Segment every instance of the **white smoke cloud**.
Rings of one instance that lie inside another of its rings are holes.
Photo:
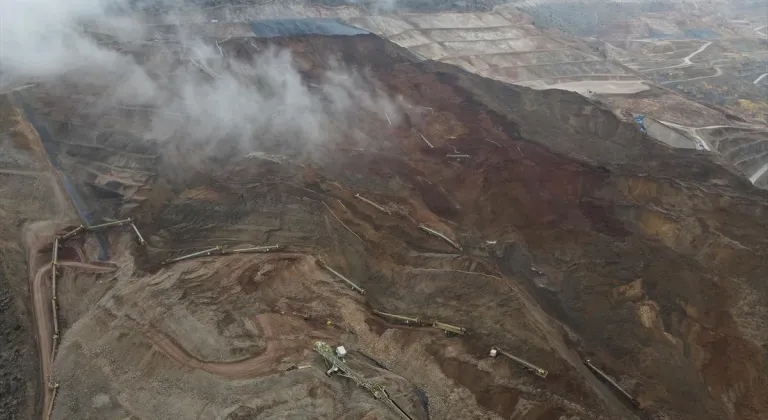
[[[323,141],[336,129],[350,127],[363,112],[397,123],[400,107],[388,97],[369,75],[351,71],[334,62],[314,87],[307,84],[289,52],[272,49],[257,53],[251,61],[229,59],[222,48],[209,39],[203,40],[199,35],[173,27],[177,33],[165,42],[153,41],[142,15],[118,0],[0,0],[0,88],[34,82],[54,88],[65,85],[68,92],[91,96],[83,112],[105,115],[120,109],[150,110],[152,117],[144,137],[162,140],[181,140],[201,145],[201,150],[213,148],[222,141],[227,141],[247,152],[270,138],[309,144]],[[143,52],[137,57],[119,50],[119,46]],[[165,20],[172,22],[179,18],[168,16]]]

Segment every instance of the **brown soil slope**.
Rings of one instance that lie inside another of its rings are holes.
[[[151,246],[138,248],[127,231],[110,233],[110,255],[119,270],[103,275],[66,267],[59,287],[64,330],[53,372],[59,388],[52,418],[105,418],[350,419],[397,418],[394,413],[346,378],[324,376],[326,368],[310,348],[316,339],[347,346],[351,362],[394,398],[415,419],[514,419],[756,419],[768,417],[767,314],[766,258],[768,196],[696,152],[670,149],[647,138],[600,106],[574,93],[508,86],[439,64],[413,61],[407,52],[374,36],[275,39],[270,41],[290,50],[310,83],[333,57],[353,67],[367,68],[392,96],[403,95],[413,114],[391,125],[380,115],[361,115],[355,125],[363,137],[340,128],[329,142],[302,148],[280,139],[263,139],[261,152],[287,157],[279,164],[219,148],[202,157],[194,147],[155,145],[115,158],[130,141],[111,136],[108,155],[103,148],[61,146],[56,152],[73,162],[72,181],[81,188],[95,170],[135,176],[124,201],[86,197],[101,216],[133,216]],[[94,116],[74,115],[60,96],[30,89],[16,98],[35,107],[57,141],[63,142]],[[161,267],[163,259],[215,246],[283,244],[289,253],[208,257]],[[372,309],[461,325],[469,334],[451,338],[434,329],[394,325],[373,314]],[[638,409],[595,377],[581,361],[588,356],[638,399]],[[499,346],[550,371],[545,380],[523,370],[509,360],[488,358],[489,348]],[[234,39],[220,44],[233,57],[250,57],[267,41]],[[141,114],[112,112],[113,132],[140,125]],[[367,291],[362,297],[315,263],[318,257]],[[422,223],[461,243],[461,250],[418,229]],[[96,259],[97,241],[90,237],[81,245],[89,259]],[[357,198],[356,193],[386,208],[385,213]],[[458,162],[445,156],[456,152],[470,156]],[[79,124],[55,123],[75,117]]]

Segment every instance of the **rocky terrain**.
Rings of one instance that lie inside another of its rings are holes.
[[[648,92],[641,92],[630,97],[604,98],[608,104],[629,114],[650,116],[684,135],[698,147],[720,155],[731,163],[757,186],[764,187],[767,163],[763,149],[768,137],[766,124],[768,89],[766,21],[767,5],[751,1],[717,1],[696,4],[665,2],[629,2],[615,3],[595,2],[525,2],[519,8],[531,14],[534,25],[587,38],[592,49],[609,60],[625,66],[630,73],[658,84]],[[687,142],[667,142],[678,146]],[[725,132],[709,133],[712,129]],[[712,134],[716,140],[709,142]]]
[[[142,65],[162,90],[162,108],[129,107],[110,101],[118,84],[64,77],[4,95],[2,129],[2,267],[4,327],[3,413],[9,418],[268,419],[385,419],[398,415],[346,377],[325,375],[329,367],[312,348],[317,340],[347,347],[347,363],[374,383],[384,385],[393,401],[414,419],[760,419],[768,415],[766,246],[768,195],[704,151],[672,148],[648,137],[603,104],[573,92],[508,85],[418,55],[374,35],[317,35],[337,24],[314,22],[304,35],[259,38],[260,24],[217,26],[206,42],[215,55],[197,59],[166,27],[146,35],[151,41],[117,45],[104,33],[94,36]],[[229,115],[259,117],[243,110],[254,102],[223,103],[218,96],[229,76],[274,107],[254,132],[250,121],[218,125]],[[51,292],[52,239],[78,225],[131,217],[148,244],[142,247],[128,226],[73,237],[58,252],[58,286]],[[466,327],[467,334],[450,335],[428,325],[401,324],[377,311]],[[179,114],[177,80],[212,89],[183,103],[192,116]],[[508,359],[488,357],[494,345],[549,371],[543,379]],[[275,80],[237,65],[255,59],[254,64],[276,60],[284,77]],[[634,406],[584,364],[586,358],[613,377],[638,403]],[[279,251],[265,254],[221,254],[216,248],[280,245]],[[164,265],[168,259],[211,249],[214,255]],[[326,266],[350,280],[366,293],[358,293]],[[332,118],[316,118],[316,107],[329,111]],[[57,323],[61,337],[50,339],[51,325]],[[289,85],[296,96],[274,95]],[[423,226],[444,234],[448,240],[424,232]],[[57,296],[58,311],[51,314],[50,297]]]

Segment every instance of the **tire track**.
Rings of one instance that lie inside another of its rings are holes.
[[[314,331],[306,337],[306,343],[300,342],[292,345],[283,343],[287,340],[278,336],[277,331],[285,331],[279,324],[286,324],[286,321],[272,319],[283,316],[274,314],[261,314],[254,317],[263,330],[267,346],[263,353],[254,357],[232,362],[214,362],[202,360],[193,355],[171,337],[164,333],[154,326],[144,326],[139,328],[144,335],[156,349],[175,361],[190,368],[203,371],[229,379],[243,379],[264,376],[276,372],[275,367],[281,359],[287,355],[293,347],[300,348],[305,348],[312,339],[329,339],[333,338],[330,334]]]

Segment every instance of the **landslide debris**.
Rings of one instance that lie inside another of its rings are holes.
[[[308,145],[264,135],[256,152],[222,147],[207,149],[141,141],[139,151],[131,139],[142,138],[146,114],[116,109],[99,122],[99,135],[89,134],[89,124],[100,116],[79,114],[66,98],[79,93],[76,86],[28,89],[13,96],[50,135],[42,141],[97,220],[132,216],[149,245],[138,247],[130,231],[109,231],[106,242],[84,235],[69,258],[96,262],[105,243],[117,271],[102,274],[63,266],[59,289],[63,333],[52,369],[58,388],[52,419],[142,418],[309,419],[398,418],[369,394],[343,378],[325,376],[326,366],[311,349],[318,339],[350,349],[350,359],[415,419],[482,418],[549,419],[567,418],[758,419],[768,415],[766,349],[766,225],[763,220],[768,196],[695,151],[671,149],[650,139],[600,105],[574,93],[508,86],[437,63],[419,61],[406,51],[375,36],[234,39],[218,43],[231,59],[252,57],[271,45],[290,50],[307,83],[313,83],[332,60],[369,72],[393,98],[400,94],[407,106],[401,121],[373,112],[360,113],[351,132],[341,125],[324,142]],[[163,260],[217,246],[232,246],[284,245],[286,249],[270,254],[217,255],[161,266]],[[395,324],[375,314],[372,309],[464,326],[469,334],[450,336],[428,327]],[[633,407],[583,366],[588,357],[637,399],[640,408]],[[548,370],[545,380],[506,360],[487,357],[494,345]],[[360,295],[317,264],[317,258],[364,289]],[[418,228],[422,223],[461,245],[460,249]],[[107,175],[120,182],[95,189],[91,185]],[[356,197],[357,193],[387,210],[388,214]],[[88,139],[90,146],[73,146],[73,138]],[[41,220],[55,216],[30,212]],[[458,161],[447,154],[468,155]],[[160,49],[133,53],[160,54]],[[35,197],[18,200],[17,208]]]

